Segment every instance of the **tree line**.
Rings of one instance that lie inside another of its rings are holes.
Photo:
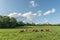
[[[0,16],[0,28],[14,28],[20,26],[18,27],[23,26],[46,26],[50,25],[51,26],[55,26],[53,25],[58,26],[56,25],[60,26],[60,24],[53,24],[55,25],[49,24],[41,24],[29,23],[25,23],[21,21],[17,22],[18,21],[14,18],[13,17],[11,18],[7,16]]]

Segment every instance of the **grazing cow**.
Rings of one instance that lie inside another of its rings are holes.
[[[48,29],[46,29],[46,32],[50,32],[50,30]]]
[[[19,34],[21,32],[24,32],[24,30],[19,30]]]

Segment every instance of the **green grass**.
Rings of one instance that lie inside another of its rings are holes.
[[[60,27],[58,26],[25,26],[23,27],[11,29],[0,29],[0,40],[60,40]],[[20,33],[17,31],[21,29],[26,29],[27,31]],[[40,30],[42,29],[44,30],[49,29],[52,31],[50,32],[45,32],[47,31],[41,32]],[[28,30],[33,30],[31,29],[35,29],[39,30],[39,32],[32,32]]]

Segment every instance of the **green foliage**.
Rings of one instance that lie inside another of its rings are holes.
[[[0,16],[0,28],[11,28],[16,27],[16,24],[17,22],[15,18],[10,18],[7,16]]]
[[[16,27],[17,23],[16,19],[14,18],[10,18],[10,24],[9,24],[11,27],[12,28]]]
[[[24,26],[26,24],[21,21],[16,23],[19,25],[17,26]]]

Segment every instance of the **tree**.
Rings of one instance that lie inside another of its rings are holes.
[[[17,23],[16,19],[12,17],[11,19],[10,17],[10,27],[12,28],[16,27]]]
[[[21,21],[19,22],[18,23],[19,26],[24,26],[26,24]]]
[[[0,16],[0,29],[2,26],[3,21],[2,16]]]
[[[10,18],[7,16],[3,16],[2,20],[3,18],[3,23],[2,27],[5,28],[9,28],[9,24]]]

